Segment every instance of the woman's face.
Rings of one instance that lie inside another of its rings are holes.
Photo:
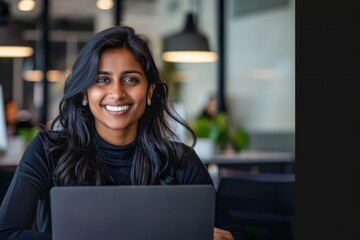
[[[147,103],[147,99],[152,97],[155,84],[151,84],[148,88],[148,82],[144,72],[140,63],[136,61],[131,52],[124,48],[118,48],[116,49],[109,49],[105,51],[100,55],[99,64],[99,71],[96,83],[87,90],[87,96],[90,109],[95,119],[95,126],[98,133],[105,141],[115,145],[124,145],[130,143],[135,139],[137,132],[138,121],[143,114]]]

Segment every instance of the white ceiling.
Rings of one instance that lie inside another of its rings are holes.
[[[96,7],[96,0],[49,0],[49,14],[51,18],[81,19],[83,18],[86,19],[93,17],[99,13],[99,11],[104,11],[110,13],[114,10],[101,10]],[[130,12],[133,14],[150,15],[154,14],[154,8],[156,0],[122,0],[123,12]],[[10,4],[10,12],[13,19],[33,19],[38,17],[40,12],[42,0],[36,0],[37,5],[33,11],[29,12],[22,12],[17,9],[17,2],[20,0],[4,0]]]

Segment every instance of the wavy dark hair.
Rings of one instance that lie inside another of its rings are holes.
[[[180,164],[181,156],[186,148],[182,144],[176,143],[179,139],[173,129],[172,121],[179,123],[189,131],[195,142],[196,137],[189,125],[176,114],[168,98],[168,84],[161,78],[145,36],[136,34],[132,27],[116,26],[107,29],[95,34],[83,48],[73,66],[70,73],[65,82],[64,93],[59,105],[59,113],[52,123],[51,129],[60,127],[60,131],[45,131],[45,142],[48,152],[48,157],[57,162],[54,171],[54,179],[55,185],[97,185],[112,184],[106,167],[101,158],[101,154],[95,142],[95,121],[89,107],[81,104],[84,93],[96,82],[100,54],[107,49],[120,48],[128,49],[133,55],[136,60],[140,62],[148,81],[148,85],[156,84],[152,99],[152,105],[146,107],[143,115],[139,120],[137,136],[134,141],[135,149],[132,161],[131,182],[135,185],[166,184],[175,183],[169,173]]]

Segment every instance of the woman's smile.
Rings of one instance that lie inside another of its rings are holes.
[[[129,109],[130,106],[128,105],[119,106],[105,105],[105,107],[108,111],[113,112],[123,112]]]

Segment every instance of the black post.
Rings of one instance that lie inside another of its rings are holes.
[[[227,111],[226,107],[225,98],[225,11],[225,1],[223,0],[218,0],[218,54],[218,89],[217,87],[218,93],[217,91],[218,99],[218,111],[221,112],[225,112]]]
[[[39,71],[40,69],[44,73],[43,78],[41,83],[42,85],[42,104],[40,112],[40,123],[45,124],[48,120],[48,82],[46,77],[46,73],[49,68],[49,42],[48,33],[49,11],[49,0],[43,0],[42,8],[38,22],[38,28],[40,31],[40,36],[39,43],[37,46],[37,54],[36,58],[38,62]]]
[[[115,0],[114,3],[115,4],[114,9],[115,12],[114,17],[114,25],[116,26],[120,25],[120,23],[122,19],[122,11],[121,0]]]

